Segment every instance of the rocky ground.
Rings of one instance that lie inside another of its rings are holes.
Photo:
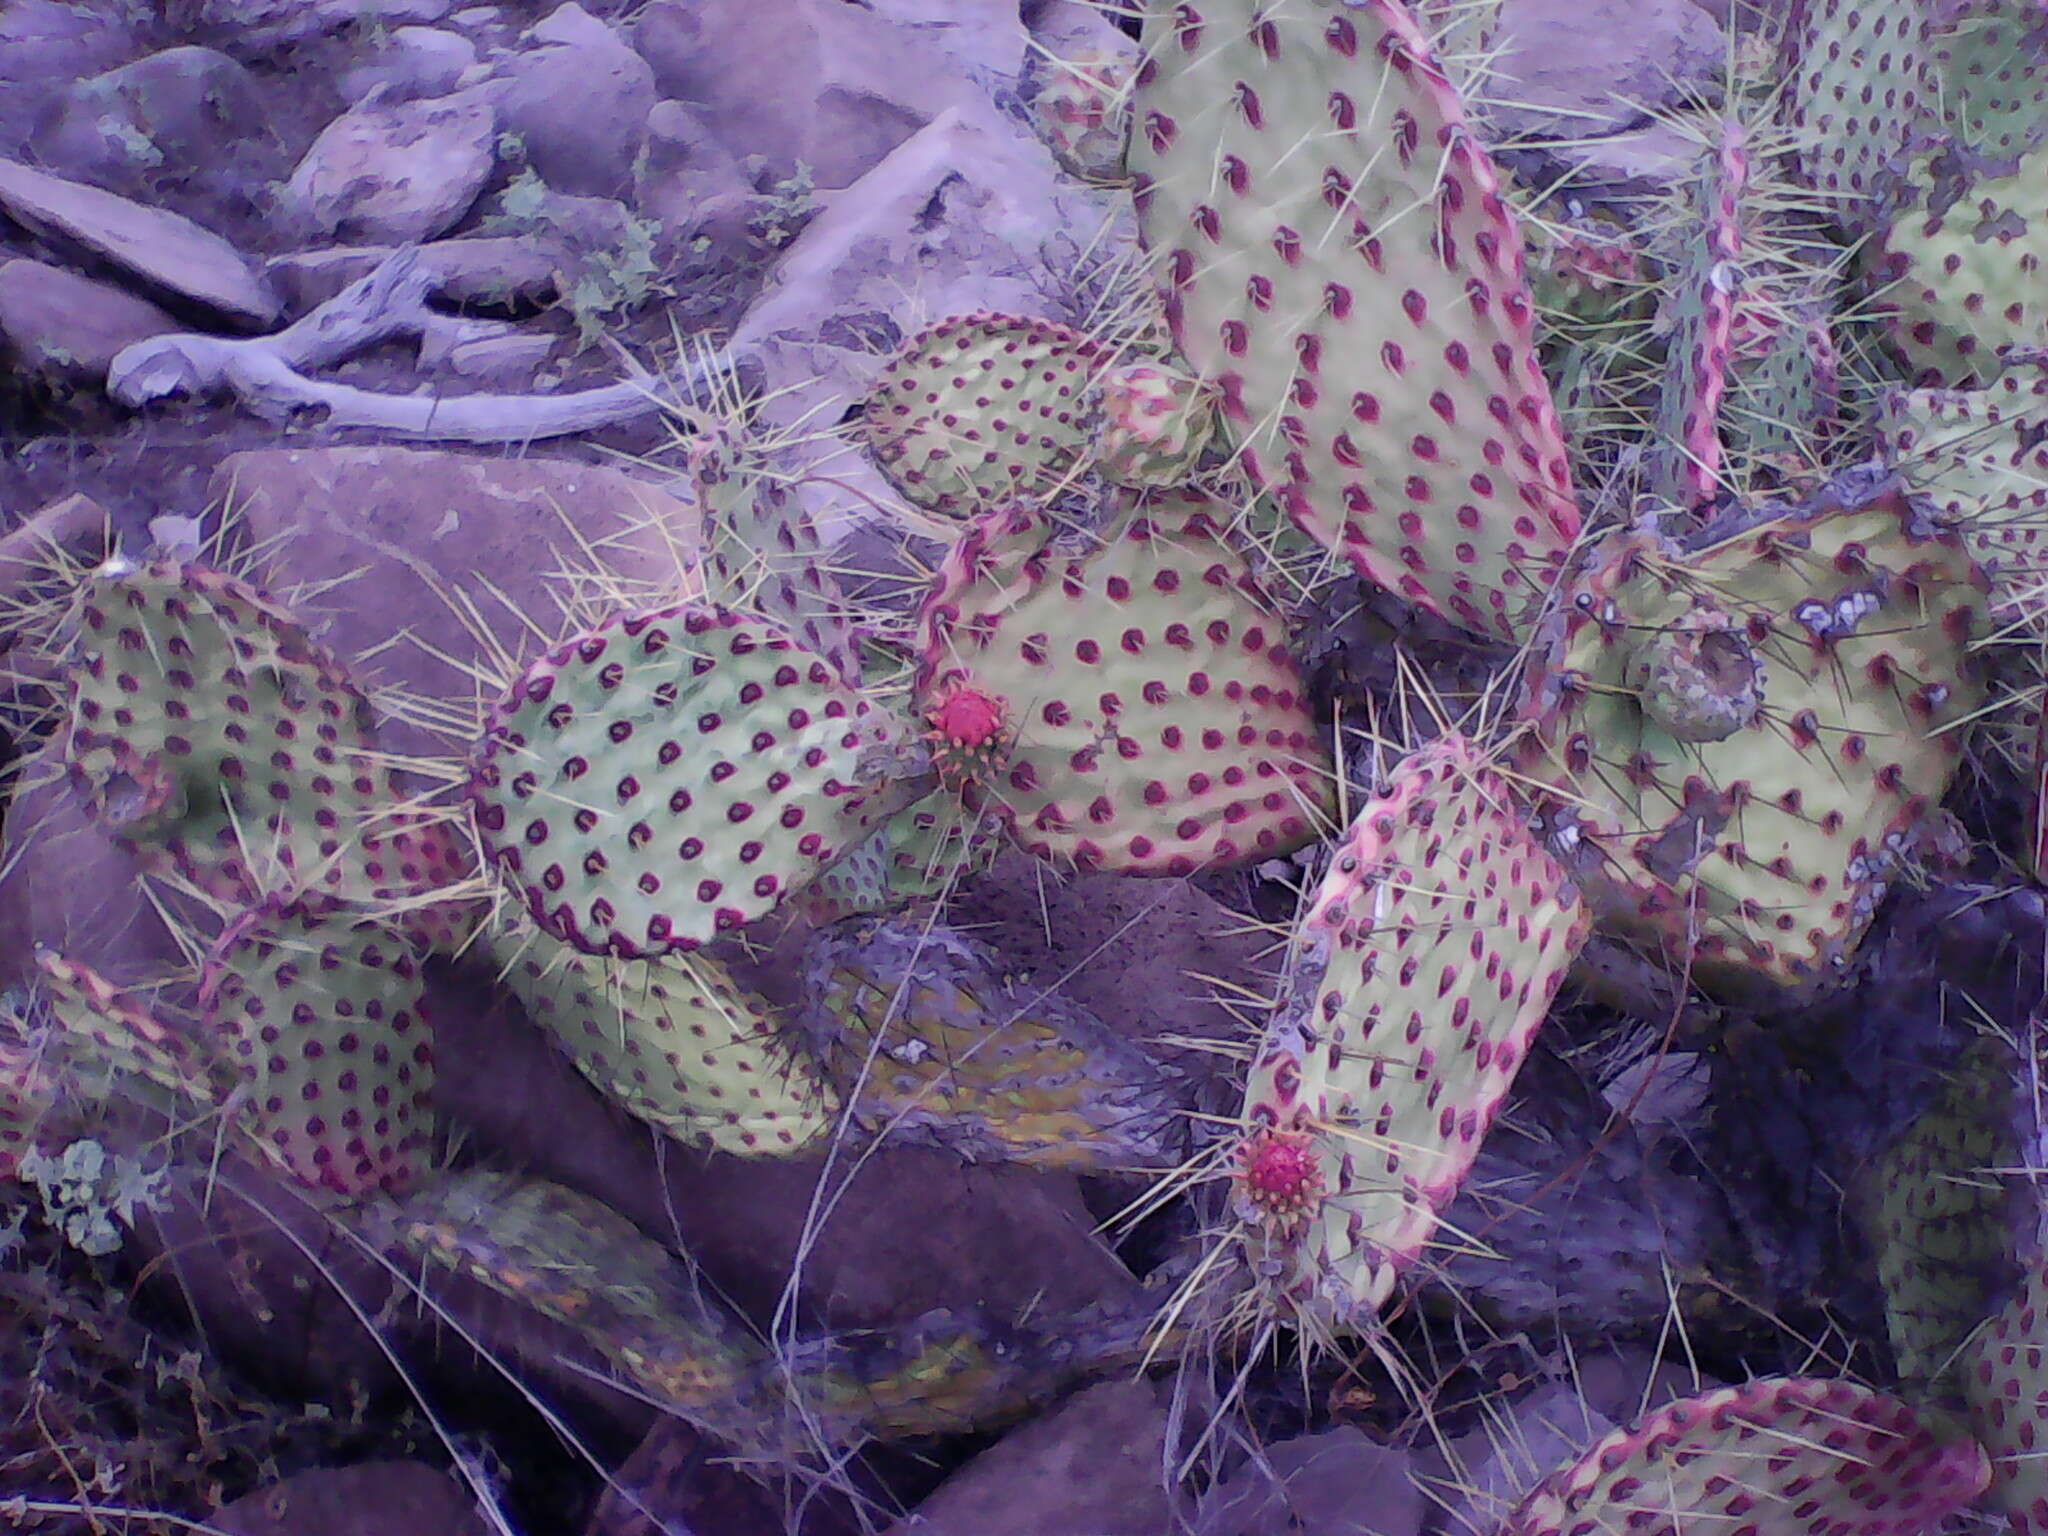
[[[934,545],[870,463],[828,434],[903,339],[934,317],[994,308],[1091,323],[1139,263],[1128,195],[1067,177],[1031,134],[1024,94],[1035,55],[1135,48],[1131,19],[1082,0],[501,0],[0,0],[0,524],[89,543],[104,517],[126,547],[206,545],[225,517],[328,645],[416,698],[461,695],[486,647],[446,594],[489,616],[546,606],[545,581],[586,541],[657,581],[672,552],[637,539],[690,501],[670,400],[702,386],[708,349],[743,344],[760,417],[799,444],[810,513],[878,592]],[[142,1208],[120,1254],[89,1256],[57,1239],[42,1209],[0,1195],[0,1507],[29,1530],[201,1529],[107,1515],[150,1508],[234,1533],[693,1532],[706,1536],[882,1530],[937,1536],[1323,1536],[1465,1530],[1594,1430],[1708,1378],[1810,1365],[1882,1375],[1867,1258],[1839,1217],[1857,1165],[1917,1096],[1960,991],[1996,1017],[2023,1017],[2036,991],[2038,900],[1904,892],[1883,914],[1854,989],[1781,1029],[1735,1018],[1707,1046],[1569,996],[1531,1078],[1529,1116],[1496,1144],[1465,1221],[1498,1235],[1515,1283],[1454,1257],[1430,1301],[1393,1325],[1426,1393],[1372,1356],[1210,1362],[1086,1384],[1005,1432],[878,1449],[827,1476],[749,1475],[689,1427],[594,1379],[513,1318],[488,1343],[394,1362],[365,1323],[392,1301],[309,1225],[233,1199]],[[1111,1244],[1097,1230],[1142,1187],[890,1148],[848,1170],[810,1158],[746,1161],[657,1145],[473,988],[439,1016],[443,1106],[492,1154],[601,1195],[648,1231],[672,1235],[739,1311],[769,1329],[786,1299],[840,1329],[882,1328],[940,1305],[1077,1313],[1140,1296],[1165,1244],[1157,1223]],[[1260,991],[1291,887],[1251,872],[1172,882],[1064,875],[1010,854],[959,894],[952,916],[1108,1019],[1172,1045],[1245,1033],[1231,1000]],[[1508,166],[1573,167],[1586,200],[1654,193],[1688,166],[1694,146],[1660,114],[1712,96],[1732,38],[1755,19],[1689,0],[1506,0],[1490,129]],[[35,943],[59,943],[121,980],[172,958],[131,864],[55,792],[26,786],[6,806],[0,986],[27,982]],[[1374,690],[1378,631],[1361,618],[1322,646],[1325,685]],[[1633,1321],[1635,1341],[1594,1352],[1542,1321],[1572,1310]],[[1403,618],[1446,678],[1486,659]],[[401,755],[445,752],[431,721],[392,720],[386,742]],[[1242,1390],[1226,1434],[1204,1435],[1216,1392]],[[1995,823],[2011,807],[1983,785],[1964,819]],[[769,957],[759,980],[786,1000],[795,981]]]

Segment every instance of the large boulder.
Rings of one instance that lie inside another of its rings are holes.
[[[529,47],[503,62],[490,88],[498,105],[504,130],[519,139],[527,163],[554,189],[576,195],[615,197],[630,194],[635,164],[645,138],[647,116],[657,100],[654,77],[647,63],[609,26],[572,3],[560,7],[528,30]]]

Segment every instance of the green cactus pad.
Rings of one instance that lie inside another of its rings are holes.
[[[736,982],[721,964],[704,955],[662,956],[639,962],[588,955],[522,925],[498,936],[492,950],[503,981],[534,1020],[550,1032],[590,1080],[627,1111],[679,1140],[742,1155],[780,1155],[800,1150],[835,1125],[837,1108],[829,1091],[780,1041],[769,1005]]]
[[[1989,1470],[1982,1450],[1965,1435],[1889,1396],[1845,1380],[1766,1378],[1676,1401],[1601,1439],[1576,1462],[1539,1483],[1500,1527],[1498,1536],[1592,1536],[1625,1531],[1634,1536],[1670,1536],[1709,1529],[1769,1536],[1917,1536],[1968,1505],[1985,1487]]]
[[[726,429],[714,428],[689,444],[690,473],[702,518],[703,570],[710,600],[725,608],[757,614],[779,623],[799,644],[824,657],[852,683],[861,680],[861,657],[843,592],[832,572],[823,542],[804,505],[769,462],[760,446]]]
[[[209,1032],[247,1089],[255,1135],[268,1154],[304,1184],[348,1198],[402,1189],[422,1171],[432,1124],[433,1055],[418,958],[400,935],[378,924],[273,902],[246,913],[221,934],[201,971],[200,1002]]]
[[[1085,182],[1108,184],[1124,180],[1130,125],[1130,95],[1136,68],[1135,53],[1092,49],[1064,57],[1038,53],[1027,62],[1023,83],[1034,129],[1063,169]]]
[[[916,708],[942,737],[933,755],[971,810],[993,812],[1028,852],[1090,869],[1174,875],[1286,853],[1313,839],[1331,807],[1332,775],[1279,614],[1218,526],[1220,508],[1190,493],[1131,498],[1104,529],[1099,546],[1076,553],[1055,539],[1052,520],[1023,508],[992,514],[967,531],[948,557],[920,612]]]
[[[56,1102],[59,1088],[33,1041],[0,1039],[0,1180],[17,1177],[22,1158],[37,1147],[39,1127]]]
[[[1902,1378],[1930,1383],[1945,1375],[1959,1347],[2019,1275],[2011,1261],[2015,1236],[2013,1192],[1998,1170],[2016,1166],[2023,1155],[2015,1135],[2017,1058],[2008,1043],[1988,1035],[1965,1049],[1938,1096],[1871,1168],[1865,1194],[1885,1299],[1887,1325]]]
[[[1517,766],[1534,794],[1544,832],[1609,934],[1639,946],[1708,990],[1765,992],[1827,980],[1855,949],[1896,866],[1910,859],[1961,758],[1956,726],[1984,697],[1967,659],[1985,613],[1988,582],[1955,535],[1926,522],[1895,484],[1858,472],[1809,502],[1733,533],[1707,528],[1681,546],[1646,532],[1615,534],[1591,551],[1537,635],[1523,686]],[[1713,712],[1711,699],[1650,698],[1637,690],[1658,664],[1684,661],[1677,642],[1709,612],[1727,618],[1686,641],[1698,650],[1689,686],[1762,700],[1748,724],[1716,739],[1672,727]]]
[[[1051,497],[1081,474],[1094,434],[1097,376],[1108,359],[1097,343],[1068,327],[1048,320],[979,313],[947,319],[912,337],[872,385],[858,426],[877,464],[907,499],[932,511],[963,518],[1015,500],[1042,501]]]
[[[942,789],[905,808],[876,829],[869,838],[821,874],[803,893],[803,909],[811,922],[821,926],[845,917],[885,912],[919,901],[944,897],[988,864],[1000,843],[996,817],[969,811],[954,794]]]
[[[1960,386],[1988,382],[1997,374],[1999,354],[2009,346],[2038,348],[2048,344],[2048,304],[2041,296],[2048,255],[2048,147],[2021,160],[2008,174],[1977,176],[1952,203],[1909,206],[1887,229],[1873,264],[1893,338],[1917,384]]]
[[[1081,1169],[1170,1166],[1177,1161],[1182,1118],[1166,1072],[1145,1051],[1054,991],[1006,978],[996,953],[953,930],[927,923],[854,920],[816,934],[805,956],[806,1025],[820,1059],[862,1127],[875,1135],[936,1142],[975,1162],[1004,1160]]]
[[[146,1079],[188,1103],[211,1106],[226,1102],[234,1077],[130,994],[113,986],[89,966],[46,949],[36,954],[41,994],[62,1034],[51,1044],[66,1074],[106,1072]]]
[[[620,615],[563,643],[531,666],[496,705],[475,756],[469,787],[484,848],[519,889],[541,929],[587,952],[631,958],[694,948],[770,913],[897,806],[875,792],[874,765],[895,740],[891,722],[823,658],[801,647],[776,625],[707,605],[686,604]]]
[[[60,750],[72,783],[118,840],[147,858],[167,863],[209,891],[234,901],[254,901],[273,891],[299,889],[357,900],[384,894],[362,867],[359,831],[390,794],[387,777],[373,767],[368,703],[333,660],[285,612],[235,578],[207,568],[166,562],[137,567],[109,562],[81,586],[71,668],[69,724]]]
[[[1879,443],[1887,461],[1963,531],[1966,541],[1997,583],[2004,617],[2021,618],[2033,632],[2048,629],[2048,483],[2048,375],[2009,371],[1983,390],[1923,390],[1895,392],[1884,401],[1878,423]]]
[[[1148,360],[1120,364],[1104,372],[1100,383],[1100,426],[1095,447],[1097,468],[1104,478],[1122,486],[1171,488],[1191,480],[1215,432],[1215,403],[1210,390],[1179,371]]]
[[[1723,122],[1721,139],[1706,159],[1690,208],[1694,228],[1685,259],[1668,288],[1657,325],[1667,333],[1665,374],[1659,421],[1653,439],[1659,450],[1654,459],[1652,492],[1672,507],[1691,508],[1712,502],[1721,489],[1722,459],[1721,411],[1729,380],[1732,331],[1737,302],[1735,274],[1744,254],[1741,209],[1748,185],[1748,153],[1740,124],[1731,118]]]
[[[1361,807],[1296,933],[1285,994],[1255,1055],[1244,1103],[1236,1204],[1253,1265],[1276,1311],[1353,1326],[1390,1297],[1400,1272],[1419,1258],[1469,1168],[1587,931],[1586,914],[1564,873],[1525,827],[1505,780],[1470,741],[1448,736],[1414,752],[1397,768],[1387,789]]]
[[[1580,527],[1557,415],[1536,352],[1519,225],[1502,200],[1493,166],[1416,24],[1398,0],[1276,7],[1264,0],[1199,0],[1148,7],[1131,151],[1142,236],[1163,264],[1174,339],[1198,375],[1219,389],[1222,423],[1255,487],[1274,495],[1303,529],[1397,595],[1482,634],[1516,639]]]
[[[1897,201],[1906,178],[1908,151],[1934,120],[1939,87],[1929,61],[1937,28],[1929,9],[1915,0],[1796,0],[1780,37],[1780,65],[1787,82],[1783,112],[1796,135],[1797,155],[1809,183],[1827,195],[1837,220],[1858,233],[1872,228]]]
[[[1974,1432],[1991,1455],[1991,1503],[2008,1514],[2011,1530],[2021,1536],[2039,1536],[2048,1530],[2048,1458],[2043,1455],[2048,1423],[2048,1257],[2037,1247],[2027,1256],[2021,1282],[1965,1347],[1958,1365]]]

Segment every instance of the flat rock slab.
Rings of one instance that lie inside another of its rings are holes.
[[[496,113],[481,95],[469,94],[456,98],[361,106],[337,118],[314,141],[290,179],[286,195],[296,212],[323,235],[395,243],[428,239],[448,229],[468,210],[495,165]]]
[[[104,380],[114,356],[133,342],[184,329],[173,318],[153,304],[122,289],[61,268],[24,258],[0,263],[0,341],[23,367],[51,376],[84,381]]]
[[[280,317],[281,306],[257,266],[225,239],[184,217],[0,158],[0,211],[41,235],[75,244],[135,275],[149,286],[249,324],[268,327]]]
[[[419,247],[419,262],[435,274],[433,293],[458,303],[503,306],[515,301],[537,303],[555,296],[560,250],[552,244],[523,236],[477,236],[429,242]],[[287,297],[295,311],[309,310],[341,293],[350,284],[370,274],[399,249],[394,245],[337,247],[293,253],[271,260],[266,275]]]

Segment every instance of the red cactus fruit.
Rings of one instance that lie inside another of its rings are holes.
[[[950,784],[994,772],[1006,750],[1006,701],[967,684],[957,684],[945,693],[926,715],[931,729],[927,734],[934,747],[934,761],[943,779]]]
[[[1248,1136],[1236,1150],[1241,1195],[1262,1220],[1284,1225],[1301,1219],[1319,1203],[1324,1191],[1324,1175],[1310,1137],[1304,1133],[1265,1129]]]

